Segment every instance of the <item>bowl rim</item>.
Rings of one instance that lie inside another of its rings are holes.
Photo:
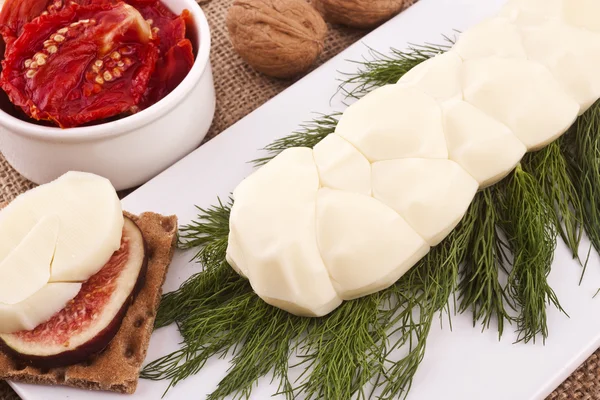
[[[147,125],[160,118],[169,112],[184,100],[192,89],[196,86],[204,74],[209,63],[211,44],[211,31],[205,13],[195,0],[180,0],[184,3],[184,8],[190,12],[195,30],[195,34],[198,39],[198,52],[192,68],[182,82],[168,95],[148,108],[130,116],[114,121],[92,126],[71,128],[47,127],[24,121],[15,117],[0,109],[0,126],[16,134],[38,140],[67,143],[76,143],[93,140],[113,138]],[[162,0],[169,7],[171,0]]]

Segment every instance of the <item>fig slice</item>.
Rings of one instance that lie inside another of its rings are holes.
[[[87,360],[107,347],[118,331],[130,305],[143,285],[147,267],[146,247],[141,231],[131,219],[125,218],[121,246],[102,269],[85,282],[76,297],[68,303],[64,309],[54,315],[51,319],[32,330],[0,335],[0,345],[13,357],[40,368],[52,368],[75,364]]]

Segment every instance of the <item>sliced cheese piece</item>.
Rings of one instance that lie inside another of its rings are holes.
[[[400,215],[374,198],[359,194],[323,188],[319,192],[317,203],[317,234],[320,251],[339,295],[344,301],[360,297],[385,289],[393,284],[423,257],[429,252],[429,246],[406,222]]]
[[[540,63],[547,67],[566,93],[578,102],[580,106],[580,114],[586,111],[600,96],[600,37],[600,33],[578,28],[556,20],[550,20],[540,24],[526,26],[521,29],[524,45],[529,59]]]
[[[513,21],[521,25],[534,25],[551,19],[564,22],[575,27],[586,29],[591,31],[600,32],[600,21],[598,17],[600,14],[600,3],[596,0],[509,0],[505,6],[500,10],[500,15],[509,18]]]
[[[518,24],[528,25],[531,24],[537,24],[550,19],[561,19],[563,7],[563,0],[508,0],[499,13],[500,16],[505,17]]]
[[[476,180],[481,188],[495,184],[511,172],[520,161],[526,152],[526,148],[507,126],[490,117],[475,107],[464,101],[454,101],[443,104],[444,120],[444,126],[450,159],[458,164]]]
[[[50,271],[58,236],[60,221],[56,215],[43,216],[39,221],[16,248],[0,263],[0,303],[11,305],[19,303],[30,297],[47,284],[50,277]]]
[[[409,223],[411,227],[425,239],[430,246],[436,246],[455,228],[466,212],[478,188],[478,182],[452,160],[418,159],[410,159],[393,160],[374,163],[372,167],[373,175],[373,196],[396,211]]]
[[[4,260],[21,242],[39,221],[46,216],[55,215],[60,221],[60,228],[51,269],[51,282],[82,282],[99,271],[120,246],[123,226],[123,216],[120,201],[111,183],[106,179],[92,174],[77,172],[69,172],[51,183],[37,187],[18,197],[0,212],[0,260]]]
[[[442,127],[442,117],[440,107],[434,98],[413,87],[406,87],[395,85],[388,85],[375,90],[349,107],[344,113],[336,128],[336,133],[356,147],[371,162],[402,158],[418,157],[429,158],[447,158],[448,155]]]
[[[36,292],[31,296],[18,304],[10,305],[0,303],[0,333],[10,333],[25,330],[32,330],[39,325],[47,321],[55,314],[64,308],[80,291],[82,283],[52,283],[46,285]]]
[[[536,62],[526,60],[491,57],[464,62],[462,78],[464,99],[468,102],[509,127],[513,132],[526,146],[529,151],[538,150],[559,137],[572,125],[579,113],[580,108],[577,102],[566,94],[546,67]]]
[[[371,196],[371,166],[368,160],[351,144],[336,134],[330,134],[314,147],[314,157],[319,173],[321,186],[336,189],[359,193]]]
[[[483,21],[461,34],[453,49],[464,61],[492,56],[527,59],[527,56],[517,26],[508,19],[500,17],[495,17]]]
[[[231,211],[230,222],[231,230],[236,236],[247,270],[247,276],[255,292],[267,303],[297,315],[306,316],[321,316],[330,312],[341,304],[319,252],[316,236],[316,199],[319,188],[319,177],[312,150],[307,148],[294,148],[286,150],[243,181],[234,192],[235,201]]]
[[[462,99],[462,90],[460,84],[460,73],[462,65],[462,60],[456,51],[449,51],[438,55],[425,61],[408,71],[398,82],[398,86],[414,86],[428,95],[439,101],[444,101],[452,99]]]
[[[562,14],[564,19],[567,23],[578,27],[587,29],[591,31],[600,32],[600,2],[597,0],[562,0]]]

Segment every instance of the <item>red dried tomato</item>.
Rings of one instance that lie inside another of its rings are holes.
[[[135,8],[124,3],[114,4],[96,4],[88,6],[70,5],[61,12],[40,16],[24,26],[20,37],[7,48],[0,83],[13,103],[21,108],[34,119],[53,121],[62,127],[72,127],[114,116],[130,110],[139,103],[148,86],[158,56],[157,39],[151,32],[149,25]]]
[[[154,28],[158,29],[158,34],[160,41],[160,56],[156,66],[156,70],[152,77],[147,91],[139,107],[144,109],[158,102],[172,91],[180,84],[190,71],[194,63],[193,45],[186,37],[186,19],[189,18],[189,13],[186,9],[181,15],[169,20],[154,16],[154,21],[160,21],[153,24]]]
[[[185,39],[170,48],[167,52],[157,63],[155,73],[152,75],[148,90],[147,89],[139,108],[146,108],[156,103],[167,95],[177,87],[188,74],[194,62],[193,51],[191,42]]]
[[[178,86],[188,74],[194,64],[194,56],[192,43],[186,37],[186,25],[190,17],[189,11],[184,10],[182,14],[177,16],[157,0],[128,0],[128,3],[137,8],[147,21],[151,22],[153,31],[158,35],[159,41],[160,56],[148,89],[140,105],[142,109],[149,107],[162,99]]]
[[[2,6],[2,9],[0,13],[0,31],[6,43],[10,43],[20,35],[23,25],[29,22],[46,11],[49,1],[50,0],[6,0]]]
[[[38,16],[61,11],[65,8],[66,3],[76,3],[80,5],[89,5],[96,2],[104,1],[106,0],[6,0],[3,5],[0,14],[0,32],[4,38],[5,42],[9,43],[20,36],[22,32],[22,28],[26,23],[30,22]]]

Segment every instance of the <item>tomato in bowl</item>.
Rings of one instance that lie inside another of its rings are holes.
[[[109,178],[118,190],[134,187],[148,180],[196,148],[203,140],[211,124],[215,109],[215,93],[209,57],[210,49],[210,32],[204,13],[194,0],[161,0],[161,8],[156,7],[157,0],[77,0],[78,5],[66,5],[57,0],[49,4],[40,16],[30,16],[18,8],[14,13],[18,18],[0,22],[6,44],[1,83],[5,93],[0,102],[0,149],[11,165],[25,177],[39,184],[50,181],[70,170],[88,171]],[[13,1],[19,4],[40,0],[7,0],[5,6]]]

